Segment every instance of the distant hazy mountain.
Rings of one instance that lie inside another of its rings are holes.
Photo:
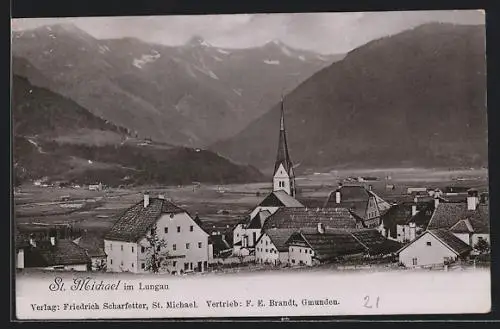
[[[315,72],[343,56],[326,56],[291,48],[279,42],[272,42],[257,48],[236,50],[213,47],[197,36],[183,46],[173,47],[151,44],[132,38],[109,40],[98,40],[72,25],[57,25],[13,33],[12,50],[20,65],[14,65],[14,73],[28,78],[33,84],[48,88],[69,98],[98,116],[129,129],[143,138],[148,137],[158,141],[194,146],[207,145],[217,140],[231,136],[265,112],[279,100],[281,93],[291,90]],[[22,59],[27,59],[31,66],[24,65]]]
[[[16,183],[28,179],[47,177],[52,180],[68,180],[82,184],[101,182],[111,185],[132,184],[184,184],[194,182],[232,183],[254,181],[262,179],[262,174],[255,168],[237,165],[209,151],[180,147],[137,139],[130,136],[126,129],[115,125],[96,116],[74,102],[47,89],[34,86],[27,79],[14,75],[13,79],[12,106],[14,134],[14,170]],[[30,65],[26,61],[16,63]]]
[[[485,26],[465,26],[435,23],[423,25],[396,35],[373,41],[352,51],[342,60],[316,73],[285,97],[286,124],[291,157],[300,169],[337,168],[344,166],[368,168],[386,166],[444,166],[448,167],[467,166],[481,166],[487,164],[486,76],[485,65]],[[211,148],[234,160],[254,165],[262,169],[269,168],[273,165],[278,140],[279,106],[275,105],[268,113],[256,120],[235,137],[216,144]]]

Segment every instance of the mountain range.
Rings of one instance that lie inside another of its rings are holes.
[[[26,78],[14,75],[12,79],[12,96],[14,177],[16,184],[45,177],[50,181],[60,180],[81,184],[93,184],[99,182],[112,186],[125,185],[161,184],[175,185],[195,182],[224,183],[237,183],[262,180],[262,174],[253,167],[237,165],[209,151],[177,146],[136,138],[130,135],[127,129],[101,119],[71,100],[46,89],[32,85]]]
[[[484,26],[429,23],[398,34],[372,41],[351,51],[342,59],[321,70],[302,83],[284,98],[285,117],[290,153],[298,171],[341,168],[426,167],[454,167],[487,166],[488,159],[487,144],[485,32]],[[235,161],[253,165],[263,170],[270,170],[274,164],[278,135],[280,105],[276,104],[268,112],[255,120],[242,131],[229,139],[215,143],[211,149]]]
[[[322,55],[303,50],[293,49],[279,41],[272,41],[260,47],[245,49],[226,49],[212,46],[200,37],[194,37],[183,46],[168,46],[149,43],[133,38],[103,40],[95,38],[71,24],[63,24],[41,27],[31,30],[12,32],[13,73],[26,78],[34,85],[48,89],[72,100],[98,117],[127,129],[131,135],[160,142],[193,147],[203,147],[236,134],[252,121],[268,111],[280,98],[282,93],[287,93],[320,69],[343,57],[343,55]]]

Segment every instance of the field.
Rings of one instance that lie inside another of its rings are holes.
[[[271,191],[271,183],[256,183],[252,184],[215,185],[155,186],[149,186],[125,188],[107,188],[102,191],[90,191],[84,187],[76,189],[69,187],[64,188],[35,186],[26,184],[15,189],[14,198],[15,222],[21,230],[39,227],[48,227],[60,224],[71,224],[75,228],[88,230],[101,234],[110,228],[124,210],[142,199],[143,191],[149,191],[153,197],[161,193],[194,216],[198,214],[203,223],[204,228],[209,231],[213,229],[224,230],[229,229],[262,200],[265,195]],[[378,194],[389,201],[395,201],[406,193],[407,187],[422,187],[443,188],[447,186],[464,186],[477,188],[481,191],[486,191],[488,187],[487,170],[460,170],[396,169],[382,169],[384,170],[344,171],[325,173],[316,173],[307,176],[297,177],[296,183],[300,191],[299,199],[303,198],[315,206],[322,204],[332,190],[336,188],[339,181],[348,177],[369,176],[378,180],[366,182]],[[394,189],[386,189],[387,184],[394,185]]]

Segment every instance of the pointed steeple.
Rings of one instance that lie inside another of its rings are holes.
[[[284,101],[282,95],[281,102],[281,109],[280,128],[277,155],[274,171],[275,174],[278,169],[281,163],[287,172],[287,174],[290,174],[290,170],[292,167],[292,163],[289,155],[286,137],[286,134],[284,120]]]

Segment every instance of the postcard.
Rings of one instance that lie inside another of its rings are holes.
[[[348,12],[112,17],[23,18],[11,19],[14,218],[12,256],[15,260],[15,313],[18,320],[269,318],[488,313],[491,308],[490,239],[486,86],[485,13],[481,10]]]

